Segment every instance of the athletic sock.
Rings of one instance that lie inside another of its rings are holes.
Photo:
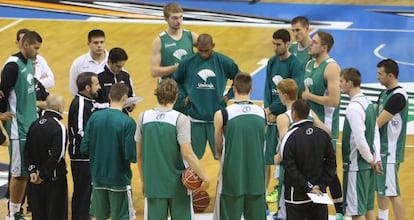
[[[9,204],[10,216],[14,216],[14,214],[20,211],[21,204],[19,203],[15,203],[9,202]]]
[[[380,209],[378,209],[378,218],[381,220],[388,220],[388,217],[389,209],[384,209],[386,210]]]

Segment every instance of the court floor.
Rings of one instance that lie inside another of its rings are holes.
[[[340,63],[342,68],[353,66],[359,68],[363,74],[363,83],[367,86],[378,86],[375,76],[377,62],[386,56],[398,60],[401,70],[401,81],[408,92],[414,92],[412,76],[414,69],[413,45],[411,41],[414,34],[414,7],[400,6],[366,5],[306,4],[295,4],[262,2],[251,5],[245,2],[233,1],[177,1],[186,9],[184,27],[198,33],[211,33],[216,44],[215,49],[233,58],[242,70],[254,74],[254,90],[253,99],[260,101],[263,93],[263,73],[266,59],[273,55],[271,40],[272,33],[279,28],[289,28],[290,19],[298,15],[304,15],[311,19],[313,30],[326,30],[335,36],[335,45],[331,54]],[[106,48],[122,47],[127,51],[130,58],[125,67],[133,78],[135,93],[145,98],[138,106],[131,116],[136,118],[139,112],[155,106],[156,101],[152,94],[156,84],[156,79],[151,78],[149,72],[149,59],[151,40],[166,27],[160,9],[166,1],[137,1],[134,5],[131,0],[126,4],[95,1],[87,4],[62,1],[58,4],[38,1],[14,1],[0,0],[0,60],[4,60],[18,49],[14,45],[16,31],[21,28],[29,28],[39,32],[44,40],[40,53],[47,59],[55,75],[56,85],[50,92],[62,94],[68,107],[71,99],[67,79],[70,66],[75,57],[87,52],[87,32],[98,27],[106,32]],[[402,165],[400,182],[408,219],[414,218],[414,192],[409,189],[414,183],[414,148],[406,148],[406,162]],[[219,165],[208,153],[202,162],[215,182]],[[139,220],[143,215],[143,198],[139,190],[134,191],[134,201]],[[131,165],[134,172],[133,189],[139,189],[136,165]],[[0,162],[8,163],[7,150],[3,147],[0,151]],[[0,200],[0,219],[5,215],[5,206]],[[216,187],[210,187],[209,194],[214,195]],[[213,208],[211,203],[207,211],[211,212]],[[410,138],[408,145],[414,145]],[[68,179],[72,179],[69,170]],[[271,203],[271,210],[276,209]],[[338,165],[338,173],[342,171]],[[341,160],[338,154],[338,164]],[[2,174],[0,171],[0,185]],[[62,121],[66,124],[66,118]]]

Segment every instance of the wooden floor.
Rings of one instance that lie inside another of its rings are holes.
[[[0,33],[0,62],[5,61],[9,55],[17,51],[14,44],[16,31],[21,28],[28,28],[38,31],[43,37],[43,44],[40,52],[48,61],[55,75],[56,85],[50,92],[63,95],[66,101],[67,110],[71,100],[68,87],[68,78],[70,65],[76,57],[88,51],[87,44],[87,33],[92,29],[100,28],[106,32],[106,49],[108,50],[114,47],[121,47],[126,50],[130,58],[125,67],[132,76],[136,95],[144,97],[144,102],[140,103],[132,114],[132,118],[137,118],[139,112],[155,106],[156,102],[153,93],[156,84],[156,80],[150,77],[149,66],[151,43],[156,34],[164,30],[166,25],[148,24],[133,24],[62,21],[28,20],[23,20]],[[264,57],[269,57],[273,55],[271,39],[274,29],[266,28],[254,28],[203,26],[193,26],[188,25],[184,27],[198,33],[210,33],[213,37],[216,44],[215,50],[219,51],[231,57],[238,63],[241,70],[252,73],[257,67],[257,62]],[[414,218],[414,191],[410,190],[414,182],[414,148],[407,148],[406,155],[406,162],[401,166],[400,179],[401,189],[407,213],[407,219]],[[137,212],[138,220],[143,219],[143,199],[138,181],[137,168],[135,163],[132,167],[134,174],[133,180],[134,198],[134,205]],[[215,193],[215,186],[219,165],[217,161],[213,160],[209,152],[202,161],[212,179],[212,186],[208,191],[212,197]],[[0,161],[8,163],[7,149],[0,148]],[[0,19],[0,27],[6,27],[17,20]],[[6,215],[6,203],[0,205],[0,218]],[[379,4],[377,2],[366,0],[357,2],[363,4]],[[412,0],[404,0],[397,3],[412,5]],[[72,192],[71,175],[69,171],[68,178],[70,184],[69,191]],[[397,1],[382,1],[385,4],[391,4]],[[321,3],[331,3],[337,1],[321,1]],[[240,36],[243,36],[243,45],[240,41]],[[207,211],[212,211],[212,204],[211,204]],[[67,125],[67,117],[62,121]],[[347,1],[352,4],[358,1]],[[338,170],[340,177],[342,171]]]

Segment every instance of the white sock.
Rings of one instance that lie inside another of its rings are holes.
[[[16,213],[20,211],[21,204],[19,203],[15,203],[9,202],[10,217],[11,216],[12,216]]]
[[[388,220],[388,217],[389,209],[384,209],[386,210],[380,209],[378,209],[378,218],[381,220]]]

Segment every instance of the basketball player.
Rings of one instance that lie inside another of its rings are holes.
[[[151,61],[150,64],[152,77],[158,77],[161,79],[170,78],[177,68],[178,65],[185,56],[193,54],[193,47],[196,43],[198,36],[196,33],[182,28],[183,16],[183,9],[176,3],[169,3],[163,8],[164,15],[164,19],[167,23],[168,26],[166,30],[162,32],[153,40],[152,45]],[[174,109],[186,114],[188,109],[184,101],[185,97],[181,88],[177,100],[175,104]]]
[[[188,220],[193,219],[193,214],[191,200],[190,196],[180,179],[180,175],[188,164],[203,181],[199,190],[204,190],[208,188],[210,179],[192,149],[191,143],[190,126],[190,122],[188,117],[181,113],[172,109],[173,105],[177,98],[178,90],[176,82],[171,79],[165,79],[160,82],[155,92],[159,106],[139,114],[137,129],[135,135],[137,150],[137,158],[138,168],[145,198],[145,206],[144,215],[146,220],[167,220],[169,211],[172,219]]]
[[[240,73],[235,76],[233,89],[235,96],[234,104],[216,112],[214,116],[215,137],[217,154],[221,162],[220,172],[216,196],[216,200],[214,218],[216,220],[228,220],[241,219],[242,214],[246,220],[266,220],[265,185],[265,159],[264,155],[266,122],[265,113],[263,109],[250,101],[250,95],[252,91],[252,79],[250,75],[245,73]]]
[[[271,166],[275,164],[273,158],[276,153],[276,148],[278,140],[277,128],[275,121],[276,116],[286,111],[285,106],[281,103],[280,98],[277,92],[277,86],[280,81],[286,78],[293,78],[299,86],[300,92],[303,87],[303,66],[297,57],[291,54],[288,49],[290,45],[290,33],[285,29],[279,29],[273,33],[272,44],[273,42],[274,48],[275,56],[271,57],[268,62],[266,72],[264,95],[264,105],[269,121],[267,129],[266,146],[266,187],[269,183]],[[269,202],[275,202],[277,199],[276,189],[265,198]]]
[[[334,42],[332,35],[326,32],[317,32],[312,39],[312,43],[309,49],[309,54],[315,59],[312,59],[306,64],[304,80],[304,90],[302,94],[302,98],[309,101],[311,108],[330,131],[334,149],[336,149],[336,143],[339,131],[339,112],[340,94],[339,83],[340,67],[334,59],[330,57],[329,52],[333,46]],[[329,186],[332,197],[335,205],[336,213],[336,220],[343,220],[343,201],[340,181],[336,174],[332,182]]]
[[[388,216],[389,202],[391,202],[394,212],[395,220],[401,220],[405,219],[405,214],[403,202],[400,193],[398,178],[398,174],[400,165],[404,160],[404,156],[406,136],[406,131],[408,112],[408,97],[406,92],[398,83],[399,68],[397,63],[391,59],[386,59],[381,61],[377,65],[377,77],[380,83],[387,88],[381,92],[378,100],[377,117],[377,123],[380,129],[381,149],[381,157],[382,165],[385,174],[381,176],[377,176],[377,185],[379,212],[378,216],[380,220],[388,220]]]
[[[291,29],[295,37],[295,41],[290,45],[289,50],[292,54],[296,56],[301,62],[304,66],[312,57],[309,54],[309,48],[312,42],[312,40],[309,34],[310,30],[309,25],[309,21],[306,17],[302,16],[298,16],[294,18],[293,18],[291,22]]]
[[[90,210],[90,214],[97,219],[105,219],[130,220],[135,219],[135,212],[132,201],[131,178],[132,178],[131,163],[135,163],[137,158],[134,138],[134,134],[136,129],[136,122],[130,117],[122,112],[123,108],[127,101],[129,89],[124,83],[115,83],[111,88],[109,92],[110,108],[98,111],[93,113],[87,124],[80,148],[81,153],[89,156],[90,160],[90,167],[92,179],[92,193]]]
[[[21,203],[25,194],[28,173],[24,163],[23,154],[26,143],[26,134],[31,123],[37,118],[36,99],[36,93],[35,88],[33,62],[42,44],[42,37],[36,32],[30,31],[23,36],[21,48],[19,48],[19,52],[9,57],[4,66],[1,74],[0,89],[4,95],[0,100],[0,112],[10,111],[14,115],[19,117],[13,117],[12,121],[6,122],[6,128],[11,142],[9,151],[11,160],[10,163],[10,170],[11,176],[9,184],[10,190],[10,194],[9,209],[10,213],[7,219],[22,219],[23,213],[20,212]]]
[[[376,123],[376,113],[373,103],[362,93],[360,88],[361,78],[360,72],[354,68],[348,68],[341,71],[340,78],[340,87],[342,93],[349,95],[350,101],[346,109],[345,121],[343,129],[342,144],[343,174],[344,209],[346,214],[351,215],[353,220],[371,220],[375,218],[374,211],[375,184],[374,167],[376,172],[381,173],[380,148],[380,144],[378,127]]]
[[[233,92],[230,88],[227,93],[223,95],[226,89],[227,80],[233,80],[235,76],[239,71],[238,65],[230,58],[220,53],[213,50],[215,45],[212,36],[208,34],[201,34],[197,40],[197,45],[198,53],[187,57],[181,62],[173,77],[179,86],[182,86],[186,94],[186,101],[190,107],[187,114],[191,117],[191,135],[194,151],[200,160],[204,155],[207,141],[208,140],[213,156],[217,159],[214,143],[214,124],[213,126],[214,113],[219,109],[226,106],[227,101],[233,97]]]

